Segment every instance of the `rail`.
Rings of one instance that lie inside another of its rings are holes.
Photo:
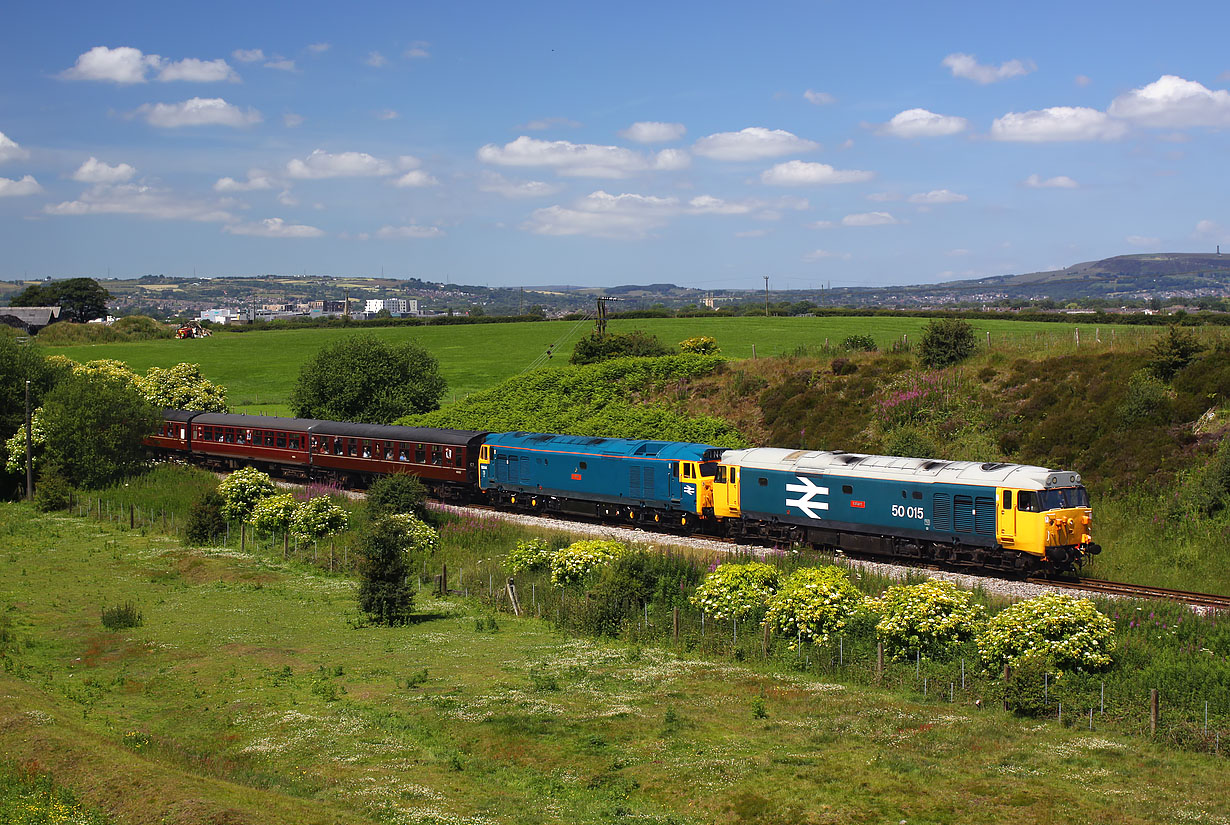
[[[1150,586],[1146,586],[1092,579],[1076,579],[1032,577],[1026,580],[1031,583],[1066,589],[1079,590],[1110,595],[1135,598],[1170,600],[1177,601],[1193,606],[1226,610],[1230,610],[1230,596],[1190,592]]]

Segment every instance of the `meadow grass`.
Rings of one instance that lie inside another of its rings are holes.
[[[1020,719],[974,703],[971,692],[857,687],[836,668],[793,671],[779,663],[710,658],[687,650],[569,637],[542,620],[496,615],[478,598],[420,596],[415,622],[400,628],[366,627],[356,612],[354,582],[293,560],[224,548],[186,548],[169,538],[6,503],[0,506],[0,611],[7,620],[0,708],[0,759],[38,765],[85,801],[126,822],[335,823],[589,823],[627,819],[663,823],[877,822],[1166,821],[1219,822],[1230,816],[1224,756],[1172,750],[1103,726]],[[499,551],[516,538],[512,528],[458,523],[446,533],[444,557],[478,583],[495,574]],[[100,608],[127,601],[142,610],[143,626],[111,633],[100,624]],[[909,679],[912,668],[895,664],[890,683]]]
[[[593,329],[590,322],[554,321],[548,322],[416,327],[280,330],[239,333],[219,332],[207,339],[163,340],[47,348],[48,352],[83,361],[105,358],[121,359],[140,372],[152,366],[167,367],[183,361],[201,364],[204,376],[227,387],[229,403],[239,412],[289,415],[289,399],[302,365],[326,344],[361,331],[390,342],[416,341],[437,357],[449,390],[444,403],[492,386],[535,365],[565,365],[578,338]],[[905,338],[915,343],[930,319],[905,317],[817,317],[617,319],[608,324],[612,331],[646,330],[672,346],[691,336],[715,336],[725,356],[735,360],[822,351],[826,345],[836,349],[850,334],[870,335],[882,350]],[[1076,347],[1076,328],[1080,326],[1082,347],[1140,347],[1158,334],[1156,328],[1125,326],[1094,327],[1071,324],[988,320],[972,322],[981,345],[990,347],[1013,357],[1026,357],[1029,353],[1058,354]],[[556,346],[551,360],[541,358],[551,345]]]

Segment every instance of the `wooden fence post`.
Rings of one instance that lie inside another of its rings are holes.
[[[770,643],[770,636],[771,632],[769,623],[765,622],[763,626],[763,640],[762,649],[763,655],[766,659],[769,653]]]
[[[875,673],[877,684],[882,683],[884,666],[884,653],[883,642],[879,641],[877,644],[877,654],[876,669]]]
[[[1011,678],[1011,674],[1012,670],[1009,664],[1005,663],[1004,667],[1003,676],[1005,695],[1003,703],[1003,708],[1005,711],[1009,710],[1009,703],[1007,695],[1007,690],[1008,684]]]
[[[1155,735],[1157,730],[1159,718],[1159,694],[1157,689],[1151,689],[1150,694],[1150,728],[1151,736]]]
[[[447,596],[448,592],[448,573],[447,564],[442,564],[442,571],[440,579],[440,595]]]
[[[513,578],[509,577],[507,581],[507,592],[510,603],[515,616],[520,617],[521,613],[517,597],[515,584]]]
[[[672,637],[674,641],[678,641],[679,636],[680,616],[679,606],[675,606],[673,609],[672,620]]]
[[[135,503],[130,503],[130,529],[133,529],[135,526]]]

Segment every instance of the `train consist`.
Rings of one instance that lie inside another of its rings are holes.
[[[805,544],[851,552],[1018,574],[1072,571],[1101,549],[1092,539],[1092,518],[1087,494],[1077,473],[1016,464],[963,462],[774,448],[731,450],[701,444],[526,433],[504,433],[343,423],[318,420],[167,410],[160,430],[146,441],[160,454],[220,468],[253,465],[290,477],[364,484],[389,473],[413,473],[444,501],[485,501],[501,509],[580,516],[640,526],[794,544]]]

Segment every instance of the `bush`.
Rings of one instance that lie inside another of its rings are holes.
[[[426,489],[418,477],[403,473],[397,473],[381,477],[372,484],[367,493],[367,508],[372,518],[401,513],[420,513],[426,497]]]
[[[876,628],[877,637],[885,644],[895,658],[908,658],[910,654],[917,652],[930,659],[942,659],[964,641],[976,636],[985,620],[985,608],[972,602],[972,593],[961,590],[951,581],[929,580],[918,584],[890,586],[881,597],[868,602],[868,608],[880,615]]]
[[[1198,354],[1206,349],[1197,339],[1193,332],[1181,329],[1177,326],[1171,324],[1166,335],[1155,340],[1150,347],[1151,356],[1146,366],[1149,372],[1161,381],[1169,382],[1180,371],[1193,361]]]
[[[1041,716],[1047,709],[1047,679],[1057,674],[1058,669],[1053,658],[1040,652],[1033,652],[1023,656],[1013,668],[1008,679],[1002,686],[1004,700],[1011,711],[1026,716]]]
[[[505,567],[514,575],[526,572],[539,572],[549,569],[554,551],[544,539],[536,538],[531,540],[518,542],[506,555]]]
[[[348,520],[347,512],[336,504],[327,496],[316,496],[298,505],[290,521],[290,529],[293,534],[303,540],[310,541],[338,533],[347,528]]]
[[[582,540],[557,550],[552,556],[550,564],[552,585],[562,587],[581,583],[597,568],[610,562],[628,552],[628,548],[621,543],[607,540]]]
[[[39,511],[46,512],[66,510],[71,506],[73,498],[73,487],[60,473],[44,471],[39,476],[34,492],[34,504]]]
[[[269,475],[253,467],[244,467],[232,473],[220,482],[217,491],[223,499],[222,514],[228,520],[246,521],[260,500],[273,494],[276,488]]]
[[[1126,394],[1117,411],[1122,426],[1127,427],[1142,423],[1162,424],[1169,420],[1174,392],[1167,387],[1164,381],[1148,370],[1140,370],[1130,375]]]
[[[845,570],[837,567],[820,567],[800,568],[783,580],[777,592],[769,597],[766,621],[774,631],[790,640],[792,650],[799,641],[818,643],[827,642],[832,634],[843,630],[864,602],[864,597],[850,581]]]
[[[104,627],[110,631],[137,627],[143,625],[143,616],[132,602],[127,602],[122,605],[102,609],[101,620]]]
[[[228,525],[222,513],[225,501],[215,488],[205,493],[192,503],[189,509],[185,526],[185,535],[188,542],[197,545],[207,545],[225,534]]]
[[[715,339],[707,336],[693,336],[679,343],[680,352],[704,355],[715,355],[719,353],[720,349]]]
[[[879,350],[873,338],[865,335],[855,334],[847,337],[842,344],[844,348],[851,351],[858,351],[873,352]]]
[[[1089,600],[1061,594],[1047,594],[1009,606],[991,619],[985,632],[978,636],[977,645],[985,666],[992,672],[998,671],[1006,663],[1015,668],[1029,655],[1051,656],[1057,670],[1072,669],[1083,671],[1096,671],[1110,666],[1114,642],[1112,621],[1097,610]]]
[[[696,586],[700,576],[699,568],[688,559],[645,550],[637,550],[617,557],[610,563],[599,568],[594,582],[589,592],[590,596],[571,617],[573,624],[588,633],[600,636],[617,636],[626,622],[639,622],[643,605],[650,604],[659,607],[682,606],[683,594]]]
[[[250,513],[249,520],[255,532],[268,535],[279,534],[287,534],[290,529],[292,521],[300,505],[290,492],[266,497],[257,502]]]
[[[836,358],[832,360],[830,365],[832,373],[839,376],[852,374],[858,370],[857,365],[848,359],[844,358]]]
[[[360,583],[358,597],[360,608],[374,622],[391,626],[406,624],[412,612],[415,590],[408,585],[411,572],[410,553],[413,547],[403,518],[395,516],[382,519],[371,524],[360,540],[360,561],[359,565]]]
[[[973,327],[967,321],[957,318],[944,318],[931,320],[924,329],[919,349],[919,359],[923,366],[933,369],[940,369],[963,361],[974,353],[976,345]]]
[[[634,330],[628,333],[604,333],[594,332],[578,341],[569,362],[574,365],[583,365],[623,357],[657,357],[671,354],[671,350],[654,336],[641,330]]]
[[[691,597],[691,601],[708,615],[716,619],[743,618],[760,613],[766,606],[770,597],[778,590],[778,572],[776,567],[760,562],[722,564],[709,573]]]

